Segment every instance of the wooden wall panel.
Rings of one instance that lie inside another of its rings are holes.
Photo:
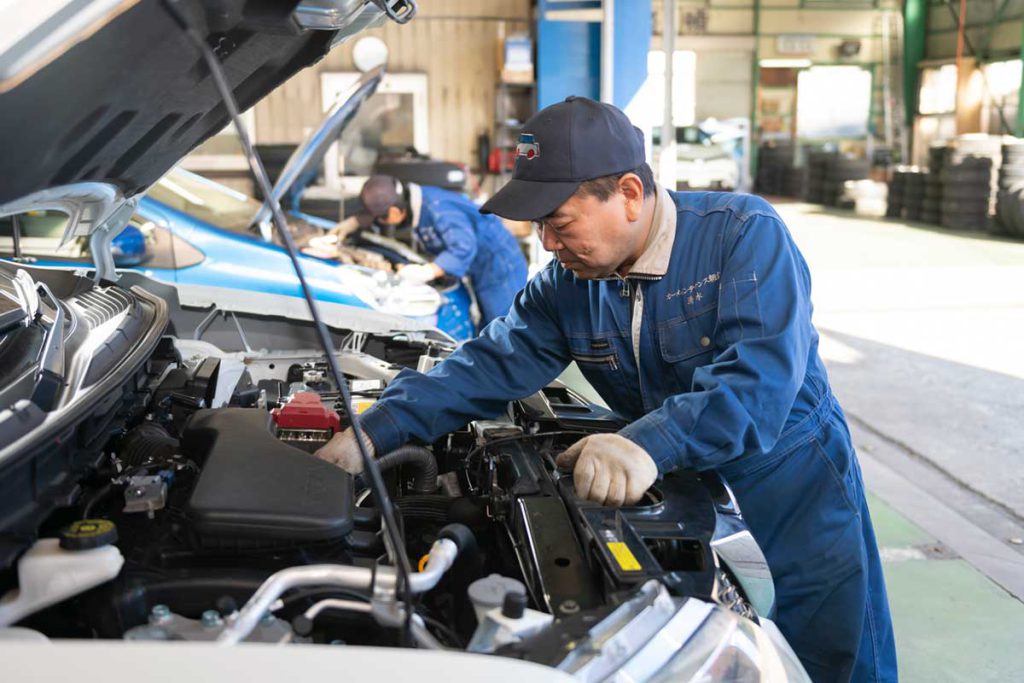
[[[256,114],[257,140],[261,143],[297,143],[322,117],[320,98],[320,73],[353,70],[352,46],[362,35],[374,35],[382,39],[389,47],[389,72],[424,73],[428,76],[428,110],[431,156],[476,165],[476,137],[481,132],[490,132],[493,126],[499,31],[503,26],[506,34],[528,32],[531,13],[531,0],[431,0],[421,2],[419,15],[405,27],[390,23],[357,36],[348,43],[338,47],[320,63],[298,74],[257,105]]]

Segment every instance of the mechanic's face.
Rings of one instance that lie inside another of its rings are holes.
[[[578,192],[546,218],[534,221],[544,249],[553,253],[562,265],[580,278],[587,279],[609,277],[625,265],[632,265],[642,248],[646,234],[639,222],[643,206],[643,185],[636,175],[628,174],[619,179],[619,190],[605,201]]]
[[[386,214],[378,219],[378,223],[388,226],[398,226],[405,220],[407,213],[405,210],[393,206],[388,209]]]

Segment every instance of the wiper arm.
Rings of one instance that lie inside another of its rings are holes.
[[[53,320],[48,326],[40,320],[40,324],[47,328],[31,399],[41,410],[50,411],[55,407],[64,381],[65,364],[64,347],[64,312],[60,303],[45,284],[37,283],[38,292],[48,299],[55,312]]]

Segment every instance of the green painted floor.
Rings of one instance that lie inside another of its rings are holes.
[[[895,628],[901,681],[938,682],[1024,681],[1024,605],[997,586],[966,562],[945,551],[927,534],[877,498],[869,495],[869,504],[881,552]]]

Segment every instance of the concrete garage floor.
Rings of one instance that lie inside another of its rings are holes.
[[[805,203],[775,203],[808,261],[814,281],[815,320],[834,389],[848,415],[869,491],[893,609],[902,678],[909,681],[973,681],[1020,680],[1024,659],[1024,504],[1024,244],[968,233],[954,233],[926,225],[890,220],[871,220]]]
[[[821,352],[828,366],[834,390],[847,413],[867,487],[892,605],[902,681],[1021,681],[1024,668],[1024,500],[1024,244],[968,233],[955,233],[926,225],[856,217],[853,213],[780,200],[775,204],[807,259],[814,282],[815,323],[822,335]],[[599,400],[573,365],[562,378],[592,399]]]

